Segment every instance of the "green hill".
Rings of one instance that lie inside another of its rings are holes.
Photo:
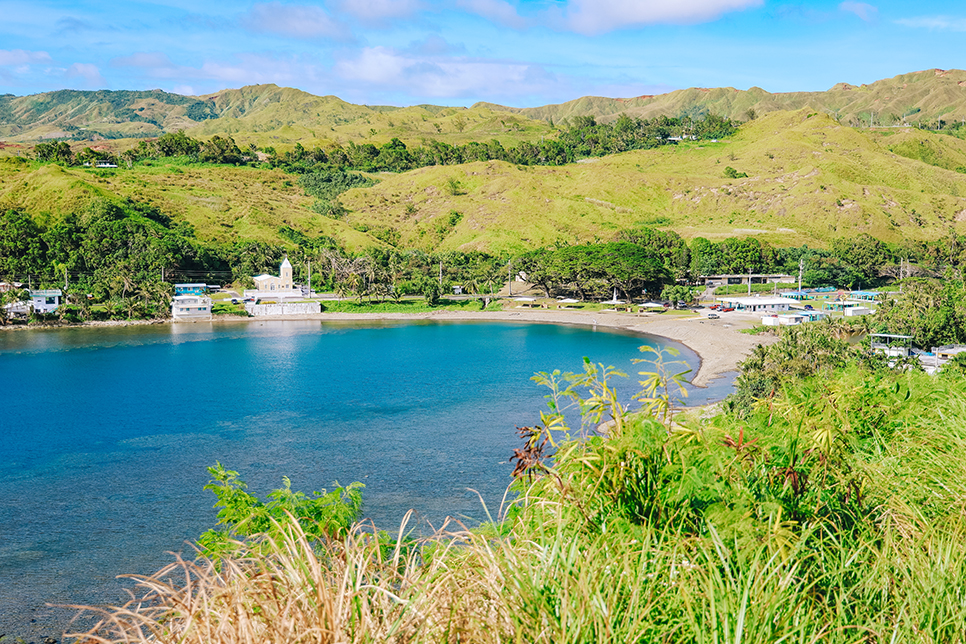
[[[333,96],[319,97],[297,90],[268,85],[223,91],[205,98],[220,116],[188,129],[191,136],[204,138],[216,134],[229,134],[241,143],[254,143],[260,146],[293,146],[297,141],[308,147],[367,142],[379,145],[397,137],[408,144],[418,144],[427,140],[439,140],[453,145],[476,141],[498,140],[505,145],[513,145],[521,141],[538,139],[552,133],[546,123],[483,107],[466,108],[424,105],[402,108],[382,106],[363,106],[351,104]]]
[[[630,152],[560,167],[519,167],[500,162],[483,162],[454,167],[431,167],[385,178],[374,187],[352,190],[342,196],[351,223],[393,228],[400,232],[404,246],[504,250],[613,237],[619,229],[641,224],[671,228],[686,238],[756,235],[778,245],[825,245],[829,239],[862,231],[884,240],[933,239],[966,225],[966,176],[954,170],[966,154],[966,142],[948,136],[909,129],[891,136],[842,126],[828,115],[802,110],[795,112],[778,112],[745,124],[733,140],[708,143],[687,142],[651,150]],[[450,195],[449,179],[458,180],[464,194]],[[748,177],[726,178],[728,167]]]
[[[24,210],[46,226],[69,214],[84,212],[91,201],[98,198],[113,200],[129,199],[150,204],[175,221],[190,223],[195,229],[198,237],[207,241],[231,242],[243,240],[283,243],[277,228],[286,225],[300,231],[331,236],[351,249],[383,245],[380,241],[351,227],[345,222],[322,216],[310,209],[314,199],[306,196],[293,177],[280,171],[242,167],[195,165],[180,167],[174,164],[139,165],[132,170],[92,170],[88,168],[66,168],[52,164],[41,165],[20,159],[0,159],[0,210],[11,208]]]
[[[317,96],[295,89],[265,84],[225,90],[207,96],[187,97],[160,91],[84,91],[64,90],[22,97],[0,95],[0,138],[8,143],[60,138],[88,141],[150,137],[182,129],[197,137],[230,134],[241,144],[290,147],[300,141],[305,147],[366,141],[381,144],[395,137],[411,145],[432,139],[452,144],[496,139],[505,145],[552,136],[551,121],[557,124],[577,116],[591,116],[609,122],[622,113],[635,117],[700,115],[711,113],[745,121],[752,109],[757,115],[808,108],[832,115],[845,125],[888,126],[966,122],[966,71],[934,69],[906,74],[864,85],[838,84],[824,92],[770,93],[762,89],[690,88],[659,95],[630,98],[582,97],[566,103],[529,108],[518,108],[482,102],[470,108],[423,105],[404,107],[355,105],[333,96]]]
[[[384,143],[395,137],[413,145],[431,139],[453,144],[496,139],[505,145],[534,140],[553,132],[546,123],[504,111],[498,112],[483,107],[471,108],[424,105],[403,108],[354,105],[333,96],[318,97],[296,89],[266,84],[226,90],[203,97],[187,97],[160,91],[58,91],[24,97],[0,96],[0,137],[8,142],[28,142],[54,138],[94,141],[105,139],[123,139],[112,147],[122,149],[131,145],[126,139],[155,136],[183,129],[192,136],[206,138],[216,134],[233,136],[240,144],[291,148],[297,141],[308,147],[355,142]]]
[[[8,95],[0,96],[0,137],[8,140],[27,141],[49,138],[110,138],[156,136],[165,132],[188,128],[204,120],[218,117],[204,100],[155,90],[147,91],[91,91],[61,90],[23,97]]]
[[[621,113],[644,118],[659,116],[699,115],[709,112],[735,119],[745,119],[750,109],[760,114],[783,110],[796,110],[808,107],[831,114],[847,125],[869,125],[872,116],[874,125],[933,123],[940,117],[946,122],[963,120],[966,116],[966,71],[933,69],[905,74],[859,86],[841,83],[823,92],[770,93],[756,86],[745,91],[732,88],[690,88],[659,95],[620,99],[596,97],[584,97],[561,104],[530,108],[515,108],[486,103],[477,104],[495,110],[512,112],[535,119],[561,121],[575,116],[592,115],[607,121]]]
[[[774,244],[825,246],[833,238],[864,231],[885,241],[935,239],[966,226],[966,141],[946,135],[909,128],[878,130],[847,128],[826,114],[808,109],[791,112],[776,112],[744,124],[731,140],[695,141],[602,157],[562,166],[520,166],[500,161],[426,167],[403,173],[379,173],[377,185],[344,192],[339,199],[349,213],[341,220],[320,215],[293,175],[265,168],[186,164],[176,160],[140,162],[130,169],[102,170],[63,167],[10,158],[0,164],[0,208],[21,208],[44,223],[83,208],[90,200],[101,197],[149,202],[164,214],[194,226],[200,238],[214,241],[255,240],[280,243],[279,227],[287,226],[310,235],[325,234],[354,249],[390,240],[405,248],[514,251],[551,244],[613,239],[620,230],[642,224],[672,230],[689,239],[699,236],[715,239],[755,235]],[[267,112],[235,105],[240,120]],[[377,114],[381,119],[407,110],[386,110]]]

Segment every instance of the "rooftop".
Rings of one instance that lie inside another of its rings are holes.
[[[743,306],[763,306],[785,304],[789,305],[798,304],[798,302],[792,299],[783,297],[766,297],[744,296],[740,297],[730,296],[719,296],[718,299],[726,302],[739,304]]]

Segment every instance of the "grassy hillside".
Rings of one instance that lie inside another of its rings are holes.
[[[470,108],[423,105],[407,107],[353,105],[333,96],[315,96],[296,89],[267,85],[248,86],[199,97],[187,97],[160,91],[59,91],[23,97],[0,95],[0,138],[8,142],[36,141],[45,138],[72,138],[82,141],[155,136],[185,128],[194,137],[230,134],[241,143],[287,148],[300,141],[305,147],[368,141],[381,145],[395,136],[410,145],[434,139],[453,144],[497,138],[505,145],[552,135],[550,120],[557,124],[576,116],[593,116],[608,122],[622,113],[638,117],[701,115],[710,112],[735,119],[746,119],[750,109],[759,114],[808,108],[833,115],[844,125],[936,124],[940,117],[945,124],[966,120],[966,71],[932,69],[858,86],[841,83],[824,92],[770,93],[760,88],[690,88],[655,96],[628,98],[583,97],[565,103],[531,108],[517,108],[481,102]]]
[[[205,97],[221,117],[199,124],[187,131],[191,136],[204,138],[216,134],[230,134],[239,142],[286,149],[299,141],[306,147],[368,142],[381,145],[396,137],[413,146],[427,140],[439,140],[453,145],[476,141],[498,140],[506,146],[552,134],[551,128],[545,123],[505,112],[499,113],[487,108],[446,107],[425,105],[401,108],[380,106],[371,107],[351,104],[333,96],[319,97],[297,90],[269,85],[263,85],[225,91]]]
[[[966,142],[953,137],[912,129],[867,130],[844,127],[825,113],[801,110],[774,113],[745,124],[730,141],[693,142],[587,160],[564,166],[519,166],[499,161],[428,167],[400,174],[382,173],[376,186],[347,191],[339,198],[349,212],[345,220],[328,219],[312,210],[313,199],[305,195],[295,176],[269,169],[148,161],[128,169],[102,171],[46,165],[10,158],[0,164],[0,207],[18,207],[44,222],[83,208],[92,198],[111,197],[149,201],[172,218],[192,224],[202,239],[225,241],[245,239],[279,242],[278,227],[286,225],[311,235],[326,234],[353,248],[382,243],[361,231],[372,230],[387,240],[386,228],[398,233],[402,248],[514,251],[551,244],[613,239],[619,230],[641,224],[673,230],[688,238],[756,235],[774,244],[825,246],[830,239],[863,231],[883,240],[934,239],[966,226]],[[391,118],[397,111],[377,112],[378,118]]]
[[[51,138],[74,138],[81,141],[116,139],[106,145],[119,151],[132,146],[136,139],[184,129],[193,137],[206,138],[216,134],[233,136],[241,145],[273,146],[285,151],[299,141],[307,147],[366,142],[382,144],[395,137],[413,145],[430,139],[455,144],[496,139],[507,146],[553,134],[547,123],[519,115],[483,108],[470,108],[424,105],[401,108],[396,107],[353,105],[333,96],[318,97],[296,89],[266,84],[226,90],[203,97],[188,97],[157,91],[141,92],[119,91],[86,92],[67,90],[24,97],[0,96],[0,137],[9,142],[29,142]]]
[[[62,90],[23,97],[8,95],[0,96],[0,137],[10,140],[36,140],[46,138],[78,138],[158,136],[164,132],[187,128],[203,120],[216,117],[216,113],[202,100],[156,90],[146,91],[91,91]]]
[[[202,165],[179,166],[175,163],[136,166],[133,170],[96,170],[37,164],[20,159],[0,160],[0,209],[21,208],[46,225],[72,212],[82,212],[94,198],[121,199],[127,198],[152,204],[173,220],[191,223],[200,239],[227,242],[246,240],[283,243],[277,229],[283,225],[314,235],[322,234],[333,237],[351,249],[383,244],[377,240],[352,228],[344,222],[325,217],[311,210],[314,199],[306,196],[293,177],[278,170]]]
[[[376,186],[347,192],[341,200],[351,212],[349,222],[396,228],[405,244],[423,247],[509,249],[612,237],[619,229],[639,224],[664,226],[690,238],[701,235],[712,239],[753,234],[780,245],[807,243],[822,246],[831,238],[862,231],[885,240],[937,238],[953,228],[962,229],[966,220],[966,176],[952,170],[966,153],[966,142],[927,132],[902,132],[891,138],[842,126],[826,114],[805,110],[773,114],[744,125],[734,140],[711,143],[686,143],[652,150],[632,152],[561,167],[518,167],[497,161],[454,167],[430,167],[399,175],[388,175]],[[941,151],[931,156],[931,165],[910,156],[920,149]],[[744,178],[725,178],[727,167],[748,175]],[[460,194],[451,194],[449,179],[460,181]]]
[[[760,114],[781,110],[796,110],[808,107],[834,115],[845,124],[868,125],[873,114],[875,125],[934,123],[940,116],[945,122],[958,121],[966,117],[966,71],[933,69],[905,74],[859,86],[841,83],[824,92],[771,93],[756,87],[745,90],[730,88],[691,88],[660,95],[620,99],[596,97],[584,97],[561,104],[530,108],[515,108],[485,103],[479,105],[496,110],[514,112],[530,118],[559,122],[566,118],[582,115],[595,115],[607,121],[622,113],[647,119],[662,115],[673,116],[711,112],[731,118],[744,119],[751,108]]]

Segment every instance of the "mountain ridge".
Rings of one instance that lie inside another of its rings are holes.
[[[506,142],[530,140],[549,134],[548,124],[587,115],[607,123],[622,113],[631,117],[700,116],[710,112],[741,121],[756,115],[809,108],[830,114],[844,125],[885,125],[931,123],[938,120],[966,122],[966,70],[929,69],[858,85],[842,82],[825,91],[771,93],[757,86],[742,91],[732,87],[679,89],[663,94],[623,98],[584,96],[562,103],[522,109],[483,101],[468,108],[436,105],[386,106],[355,105],[332,95],[317,96],[301,90],[266,84],[223,90],[202,96],[187,96],[156,90],[59,90],[26,96],[0,95],[0,141],[28,142],[54,138],[84,140],[151,137],[182,129],[195,136],[240,135],[259,145],[342,144],[355,140],[400,138],[405,141],[438,140],[455,143],[494,138]]]

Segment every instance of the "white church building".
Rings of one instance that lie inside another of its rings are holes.
[[[303,297],[302,290],[294,286],[292,265],[286,256],[280,266],[280,273],[278,277],[266,274],[258,275],[253,278],[256,288],[252,290],[245,290],[243,295],[247,298],[252,297],[260,299],[272,299],[299,298]]]

